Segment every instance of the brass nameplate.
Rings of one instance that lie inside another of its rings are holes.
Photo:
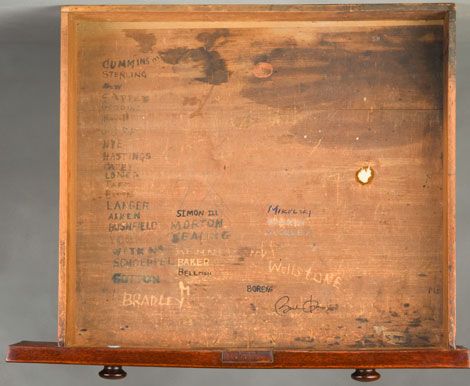
[[[223,351],[222,354],[222,362],[225,363],[273,363],[273,351]]]

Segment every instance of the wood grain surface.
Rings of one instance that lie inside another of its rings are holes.
[[[59,341],[67,346],[110,347],[146,347],[170,349],[378,350],[412,348],[446,348],[454,345],[454,226],[453,191],[455,109],[453,54],[452,6],[408,6],[375,7],[142,7],[137,12],[131,7],[68,7],[63,9],[62,50],[62,140]]]

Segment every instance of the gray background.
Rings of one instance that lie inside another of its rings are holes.
[[[67,2],[48,0],[27,1],[11,0],[0,0],[0,353],[4,358],[7,345],[24,339],[50,341],[56,340],[58,203],[59,130],[59,6]],[[470,132],[464,123],[470,122],[470,0],[457,1],[458,110],[457,117],[457,280],[457,304],[458,344],[470,346],[470,260],[467,256],[470,250]],[[240,370],[127,368],[129,375],[120,385],[202,386],[263,385],[301,386],[306,385],[348,385],[358,384],[349,378],[350,370]],[[102,385],[108,382],[97,377],[98,367],[17,364],[0,364],[0,386],[59,385]],[[470,385],[470,370],[383,370],[381,385]],[[75,4],[134,3],[130,1],[98,1],[88,0],[71,2]],[[328,3],[320,0],[314,3]]]

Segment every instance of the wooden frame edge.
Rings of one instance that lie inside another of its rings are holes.
[[[423,3],[416,2],[416,3],[351,4],[263,4],[157,4],[145,5],[141,4],[129,5],[70,5],[61,7],[62,12],[77,12],[81,13],[90,12],[195,12],[199,11],[204,12],[243,12],[247,11],[252,12],[276,12],[280,11],[285,12],[305,11],[320,12],[345,12],[394,11],[427,11],[446,12],[453,9],[455,4],[451,2]]]
[[[58,341],[60,345],[65,345],[70,336],[70,320],[74,320],[71,312],[74,308],[69,295],[73,292],[74,280],[71,280],[71,273],[76,271],[72,267],[75,261],[75,201],[74,197],[75,191],[75,171],[76,167],[75,152],[75,131],[76,113],[74,104],[76,88],[75,82],[74,39],[74,16],[65,12],[61,12],[61,46],[60,103],[60,176],[59,199],[59,239],[58,290]]]
[[[455,7],[453,3],[391,3],[389,4],[279,4],[273,5],[261,4],[171,4],[137,5],[91,5],[65,6],[61,8],[63,13],[70,13],[91,20],[108,20],[107,14],[111,13],[116,17],[126,17],[126,20],[133,21],[143,20],[151,14],[158,15],[163,18],[168,18],[178,16],[177,20],[184,19],[194,19],[206,21],[213,20],[214,16],[220,19],[244,19],[249,15],[255,15],[263,19],[288,19],[302,14],[306,20],[333,20],[337,21],[362,20],[443,20],[447,12]]]
[[[28,363],[133,366],[158,367],[230,368],[252,368],[279,369],[284,368],[301,369],[328,368],[332,369],[351,368],[470,368],[469,352],[466,348],[460,347],[456,349],[420,349],[328,351],[284,350],[272,350],[273,361],[268,363],[264,362],[223,362],[222,357],[223,350],[175,350],[132,348],[80,347],[60,347],[54,342],[27,342],[23,341],[10,346],[6,362]],[[255,350],[248,353],[256,353]]]
[[[455,49],[456,41],[456,13],[455,6],[446,13],[444,28],[444,67],[443,134],[444,144],[443,161],[444,187],[443,191],[444,197],[444,235],[443,239],[444,249],[443,279],[444,283],[443,294],[444,312],[447,335],[446,340],[450,348],[455,348],[456,328],[456,213],[456,153],[456,54]]]
[[[67,228],[68,219],[67,212],[67,176],[68,172],[67,153],[67,118],[68,114],[67,110],[68,106],[68,71],[64,70],[68,68],[68,14],[61,13],[61,29],[60,64],[61,68],[60,79],[60,173],[59,177],[60,181],[59,188],[59,237],[58,276],[58,343],[63,346],[65,340],[66,322],[67,276],[67,268],[66,270],[68,245]]]

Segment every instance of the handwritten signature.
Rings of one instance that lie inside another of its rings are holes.
[[[300,304],[290,304],[290,297],[286,295],[279,298],[275,303],[274,307],[277,314],[282,315],[287,314],[292,311],[299,311],[304,313],[325,312],[327,313],[336,311],[339,308],[339,304],[331,304],[323,305],[311,295],[307,300]]]

